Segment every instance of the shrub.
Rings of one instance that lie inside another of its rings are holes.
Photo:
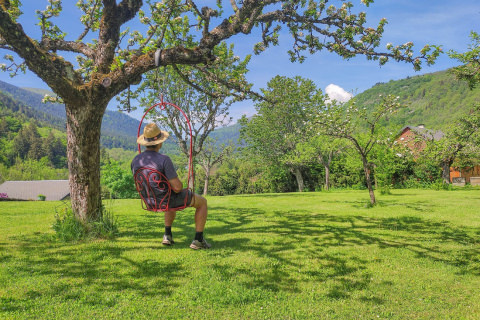
[[[390,195],[391,193],[391,185],[387,184],[380,186],[379,190],[381,195]]]
[[[108,191],[108,195],[113,198],[125,199],[132,198],[138,198],[138,194],[135,187],[135,184],[132,172],[128,169],[123,168],[117,161],[112,161],[102,166],[101,171],[101,182],[104,190],[102,190],[104,198],[107,194],[103,191]]]
[[[444,182],[442,179],[438,179],[440,180],[436,180],[433,184],[432,182],[431,188],[434,190],[452,190],[452,185]]]

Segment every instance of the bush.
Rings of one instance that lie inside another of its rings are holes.
[[[431,184],[431,188],[434,190],[452,190],[452,185],[444,182],[442,179],[440,179]]]
[[[379,190],[381,195],[390,195],[391,193],[391,185],[386,184],[381,186],[380,185]]]
[[[83,223],[77,219],[71,208],[65,208],[62,213],[57,213],[55,216],[55,222],[52,226],[56,233],[56,237],[60,240],[66,242],[102,238],[103,239],[112,239],[118,234],[117,221],[111,212],[102,209],[102,214],[100,220]]]
[[[101,172],[101,183],[104,188],[102,196],[106,197],[106,193],[104,191],[108,191],[109,196],[113,198],[121,199],[125,199],[138,198],[138,193],[135,187],[135,184],[132,172],[128,169],[122,168],[121,164],[116,161],[111,161],[103,166],[102,165]]]

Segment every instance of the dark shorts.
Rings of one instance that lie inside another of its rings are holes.
[[[169,203],[169,207],[172,208],[176,208],[185,206],[185,198],[188,197],[187,199],[186,206],[188,206],[191,204],[193,196],[193,192],[189,189],[183,189],[180,193],[176,193],[172,191],[171,194]]]

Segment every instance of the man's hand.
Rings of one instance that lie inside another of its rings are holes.
[[[178,193],[182,191],[183,189],[183,185],[181,181],[180,181],[178,177],[171,179],[169,181],[171,187],[174,192]]]

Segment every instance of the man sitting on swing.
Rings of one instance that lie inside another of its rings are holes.
[[[191,190],[183,188],[183,184],[178,177],[171,159],[167,156],[159,153],[163,143],[169,136],[168,132],[159,129],[155,123],[148,123],[144,129],[144,134],[138,137],[137,143],[146,147],[146,150],[135,157],[131,163],[131,167],[134,174],[139,168],[146,167],[152,168],[160,172],[167,178],[172,190],[169,201],[169,207],[171,210],[164,211],[165,227],[165,233],[161,244],[170,245],[174,244],[171,227],[176,216],[176,212],[175,208],[183,207],[187,197],[187,206],[195,208],[195,224],[196,232],[195,237],[189,248],[194,249],[208,249],[212,246],[207,243],[203,236],[204,227],[207,219],[207,200],[201,196],[193,193]]]

